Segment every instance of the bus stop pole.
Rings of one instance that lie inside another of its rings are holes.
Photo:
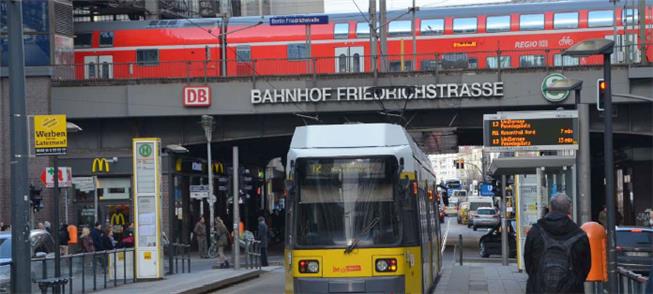
[[[507,221],[506,197],[506,175],[502,175],[502,182],[501,180],[502,185],[501,192],[502,190],[501,210],[501,214],[500,218],[501,222],[501,245],[502,261],[502,265],[507,266],[508,264],[508,244]]]

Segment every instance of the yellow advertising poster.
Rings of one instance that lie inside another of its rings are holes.
[[[34,139],[35,155],[61,155],[66,154],[67,148],[67,138],[66,115],[34,115]]]

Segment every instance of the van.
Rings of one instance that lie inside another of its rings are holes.
[[[475,214],[476,216],[476,210],[481,207],[494,207],[494,203],[491,197],[479,197],[469,196],[468,199],[469,206],[467,218],[468,220],[472,220],[474,216]],[[472,225],[470,221],[468,221],[466,226],[471,227],[471,224]]]

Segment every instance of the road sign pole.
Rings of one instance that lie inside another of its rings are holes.
[[[58,156],[54,155],[52,159],[53,159],[53,206],[53,222],[52,220],[53,227],[52,229],[55,246],[54,257],[54,265],[55,277],[60,277],[61,273],[60,262],[61,264],[59,229],[60,231],[59,208],[59,177]],[[56,287],[54,289],[54,293],[59,293],[60,289]]]
[[[240,222],[239,211],[239,168],[238,147],[234,146],[232,151],[233,161],[233,194],[232,198],[233,202],[233,215],[234,251],[234,269],[237,270],[240,268],[239,257],[240,252],[239,243],[240,238],[239,233],[239,226]]]

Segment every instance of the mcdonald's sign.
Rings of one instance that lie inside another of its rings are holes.
[[[103,158],[95,158],[93,161],[91,169],[92,173],[101,172],[106,172],[106,173],[110,172],[110,167],[109,162],[107,159]]]
[[[215,173],[220,174],[224,174],[224,167],[222,163],[220,162],[214,162],[213,165],[213,169]]]

